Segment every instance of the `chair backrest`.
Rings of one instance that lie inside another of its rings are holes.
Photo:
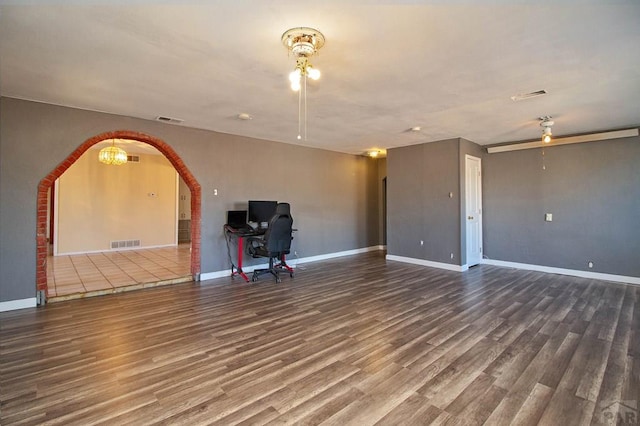
[[[270,219],[268,227],[264,237],[266,250],[273,253],[281,253],[288,254],[291,246],[293,227],[293,219],[290,213],[290,207],[289,203],[279,203],[277,206],[275,215]]]

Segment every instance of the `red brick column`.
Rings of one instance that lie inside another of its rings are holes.
[[[151,145],[160,151],[171,163],[190,189],[191,193],[191,272],[194,276],[200,273],[201,262],[200,258],[201,220],[201,187],[195,178],[178,155],[168,144],[157,138],[143,133],[123,130],[107,132],[97,135],[85,141],[38,184],[37,205],[36,240],[37,244],[36,289],[47,291],[47,278],[46,274],[47,248],[46,232],[47,214],[47,194],[49,189],[58,178],[86,151],[92,146],[101,141],[114,138],[135,140]]]

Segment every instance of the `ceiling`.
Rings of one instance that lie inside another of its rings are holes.
[[[0,91],[6,96],[154,120],[160,115],[184,120],[183,124],[172,124],[357,154],[372,148],[389,148],[458,137],[462,137],[483,145],[539,138],[538,116],[553,116],[555,136],[640,126],[640,3],[636,0],[609,2],[595,1],[418,1],[392,2],[371,0],[306,2],[247,0],[210,3],[202,1],[187,5],[144,1],[109,6],[73,4],[59,5],[35,1],[30,6],[12,5],[0,0]],[[298,142],[298,98],[289,88],[288,75],[296,63],[279,40],[286,29],[302,26],[317,28],[326,36],[326,44],[311,61],[324,74],[308,86],[308,138]],[[548,95],[515,102],[510,96],[546,89]],[[239,113],[251,114],[252,120],[238,120]],[[421,126],[421,132],[407,132],[407,128]]]

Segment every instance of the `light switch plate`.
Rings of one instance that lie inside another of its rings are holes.
[[[550,222],[553,220],[553,215],[550,213],[546,213],[545,216],[545,221]]]

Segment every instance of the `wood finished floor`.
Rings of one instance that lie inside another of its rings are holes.
[[[615,422],[615,409],[633,416],[640,397],[640,287],[483,265],[461,273],[385,261],[382,251],[303,265],[294,278],[284,277],[281,285],[266,277],[254,285],[227,278],[51,304],[43,308],[0,313],[0,425],[24,424],[79,425],[207,424],[330,424],[335,425],[406,424],[532,424],[561,425]]]

